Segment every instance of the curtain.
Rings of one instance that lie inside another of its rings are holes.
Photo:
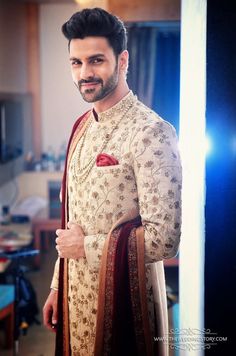
[[[127,79],[130,87],[140,100],[155,111],[162,117],[172,123],[178,131],[179,125],[179,89],[180,67],[180,32],[179,23],[174,22],[170,23],[133,23],[127,25],[128,33],[128,49],[130,56],[128,75]]]

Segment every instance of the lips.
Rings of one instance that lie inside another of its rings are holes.
[[[95,86],[99,84],[99,82],[91,82],[89,83],[83,83],[82,82],[81,87],[83,87],[87,88]]]
[[[82,80],[78,82],[78,86],[81,87],[90,88],[102,83],[102,81],[98,79],[92,78],[91,79],[83,80]]]

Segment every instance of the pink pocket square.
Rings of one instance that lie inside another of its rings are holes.
[[[119,164],[118,160],[114,157],[105,153],[102,153],[98,155],[96,159],[96,165],[99,166],[108,166],[115,165]]]

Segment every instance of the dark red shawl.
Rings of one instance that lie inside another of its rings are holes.
[[[153,342],[151,338],[150,328],[147,309],[144,254],[144,234],[140,217],[137,218],[120,225],[109,234],[105,243],[101,262],[100,273],[96,335],[94,356],[121,356],[146,356],[153,355]],[[67,260],[60,258],[59,277],[58,310],[58,322],[56,340],[55,356],[65,356],[70,355],[69,337],[68,307],[66,286],[67,284]],[[73,141],[76,135],[81,129],[86,121],[86,113],[74,125],[68,146],[65,169],[62,186],[62,228],[66,227],[68,206],[67,197],[67,172],[69,152]]]

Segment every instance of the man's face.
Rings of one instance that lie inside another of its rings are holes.
[[[73,81],[79,90],[84,100],[88,102],[95,102],[101,100],[107,96],[112,94],[118,85],[119,77],[119,66],[113,50],[110,46],[106,38],[102,37],[91,37],[93,36],[82,39],[72,39],[70,43],[70,58]]]

